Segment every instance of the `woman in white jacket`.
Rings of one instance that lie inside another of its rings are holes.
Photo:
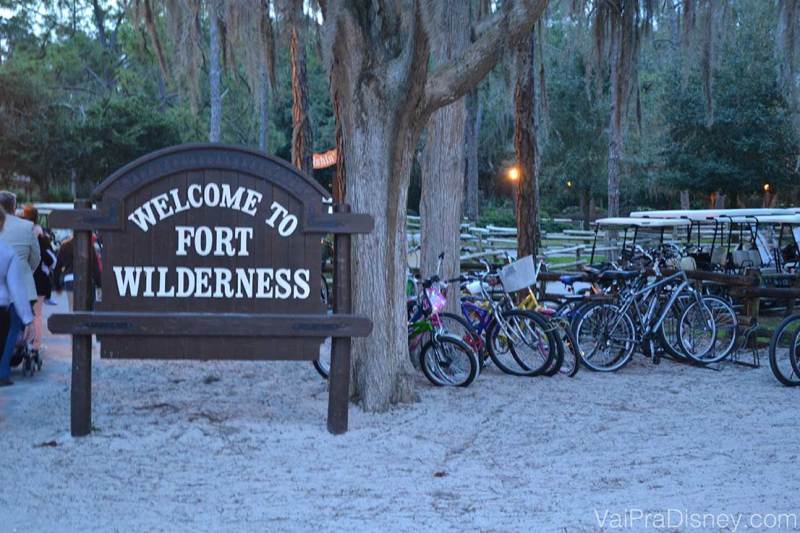
[[[31,325],[34,319],[31,304],[28,298],[26,277],[28,270],[24,268],[14,249],[9,245],[0,240],[0,344],[5,344],[9,330],[11,307],[13,305],[25,328],[24,333],[27,342],[33,337],[33,329]],[[7,357],[0,358],[0,387],[14,384],[10,379],[10,365],[11,353]],[[5,223],[6,213],[0,207],[0,231]]]

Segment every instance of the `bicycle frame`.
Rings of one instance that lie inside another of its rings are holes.
[[[644,328],[643,334],[632,339],[635,343],[639,343],[661,327],[668,314],[670,309],[683,291],[688,289],[695,298],[698,304],[702,305],[702,300],[692,286],[684,272],[678,272],[649,284],[629,294],[620,308],[619,318],[613,323],[612,330],[617,327],[622,316],[628,313],[631,308],[635,309],[637,322]],[[661,288],[676,280],[680,280],[678,286],[673,289],[666,304],[662,306],[658,320],[652,321],[657,309],[658,301],[656,289]],[[642,308],[646,301],[647,310],[642,313]]]

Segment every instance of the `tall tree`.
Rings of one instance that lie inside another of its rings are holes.
[[[515,207],[517,226],[517,252],[519,257],[538,254],[541,237],[539,221],[540,213],[539,181],[540,163],[538,132],[535,70],[536,42],[536,30],[533,30],[527,39],[521,40],[516,49],[516,78],[514,95],[515,111],[515,133],[514,137],[515,159],[519,174],[515,199]]]
[[[366,410],[383,411],[393,403],[415,399],[408,356],[404,291],[407,249],[405,226],[406,206],[412,159],[421,131],[434,111],[457,100],[478,83],[498,60],[504,45],[529,31],[544,9],[547,0],[519,0],[505,2],[481,36],[458,58],[429,70],[430,36],[437,31],[423,15],[425,2],[418,0],[327,0],[322,2],[327,59],[331,74],[331,91],[338,104],[347,173],[346,198],[355,211],[374,215],[376,223],[372,233],[354,239],[353,274],[358,281],[352,290],[355,311],[370,316],[374,325],[372,335],[354,342],[354,392]]]
[[[466,109],[465,132],[465,171],[464,214],[471,222],[477,222],[479,215],[479,193],[478,148],[483,110],[478,87],[471,90],[466,97],[465,105]]]
[[[483,114],[483,108],[478,86],[467,93],[465,104],[466,110],[465,130],[464,134],[465,140],[465,174],[464,197],[464,214],[471,222],[477,222],[479,215],[479,185],[478,150]],[[481,24],[491,16],[490,0],[478,0],[476,6],[470,1],[470,20],[474,29],[469,37],[474,41]]]
[[[273,28],[269,11],[269,0],[259,0],[259,20],[260,30],[259,34],[263,38],[261,49],[263,54],[259,66],[259,119],[259,149],[265,152],[268,151],[270,93],[274,78],[274,53],[275,53]]]
[[[444,254],[441,274],[446,280],[460,275],[460,227],[463,201],[465,129],[466,111],[464,97],[460,99],[433,112],[427,126],[427,138],[422,159],[420,215],[421,219],[421,274],[426,277],[435,274],[440,253]],[[445,64],[460,56],[469,44],[469,3],[462,0],[442,0],[433,4],[434,13],[430,14],[430,20],[438,30],[431,38],[433,62],[434,66]],[[455,297],[448,304],[456,311],[458,303]]]
[[[620,182],[622,174],[622,162],[624,150],[624,119],[627,112],[631,90],[631,82],[634,77],[639,45],[639,30],[638,25],[640,4],[639,0],[622,0],[615,2],[606,0],[600,1],[595,29],[598,49],[602,46],[607,32],[608,44],[609,83],[610,101],[608,168],[608,216],[612,217],[620,215]]]
[[[221,6],[218,0],[208,0],[209,28],[209,71],[210,109],[209,142],[220,142],[221,138],[222,108],[222,33],[220,12]]]
[[[292,139],[292,163],[305,172],[309,173],[313,171],[312,159],[313,155],[313,142],[312,131],[309,113],[308,82],[306,63],[305,17],[303,9],[304,0],[288,0],[286,8],[290,45],[292,90],[292,116],[293,120]]]

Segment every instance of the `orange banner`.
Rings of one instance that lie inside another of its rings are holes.
[[[337,149],[332,149],[325,152],[313,154],[313,169],[322,169],[330,167],[335,165],[337,160]]]

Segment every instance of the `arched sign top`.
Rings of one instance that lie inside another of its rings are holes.
[[[97,201],[124,198],[139,189],[166,176],[178,173],[214,169],[239,172],[272,182],[305,203],[314,200],[322,201],[330,198],[330,194],[316,181],[286,161],[249,148],[215,143],[191,143],[175,146],[156,151],[139,158],[121,168],[100,183],[92,193],[92,200]]]

